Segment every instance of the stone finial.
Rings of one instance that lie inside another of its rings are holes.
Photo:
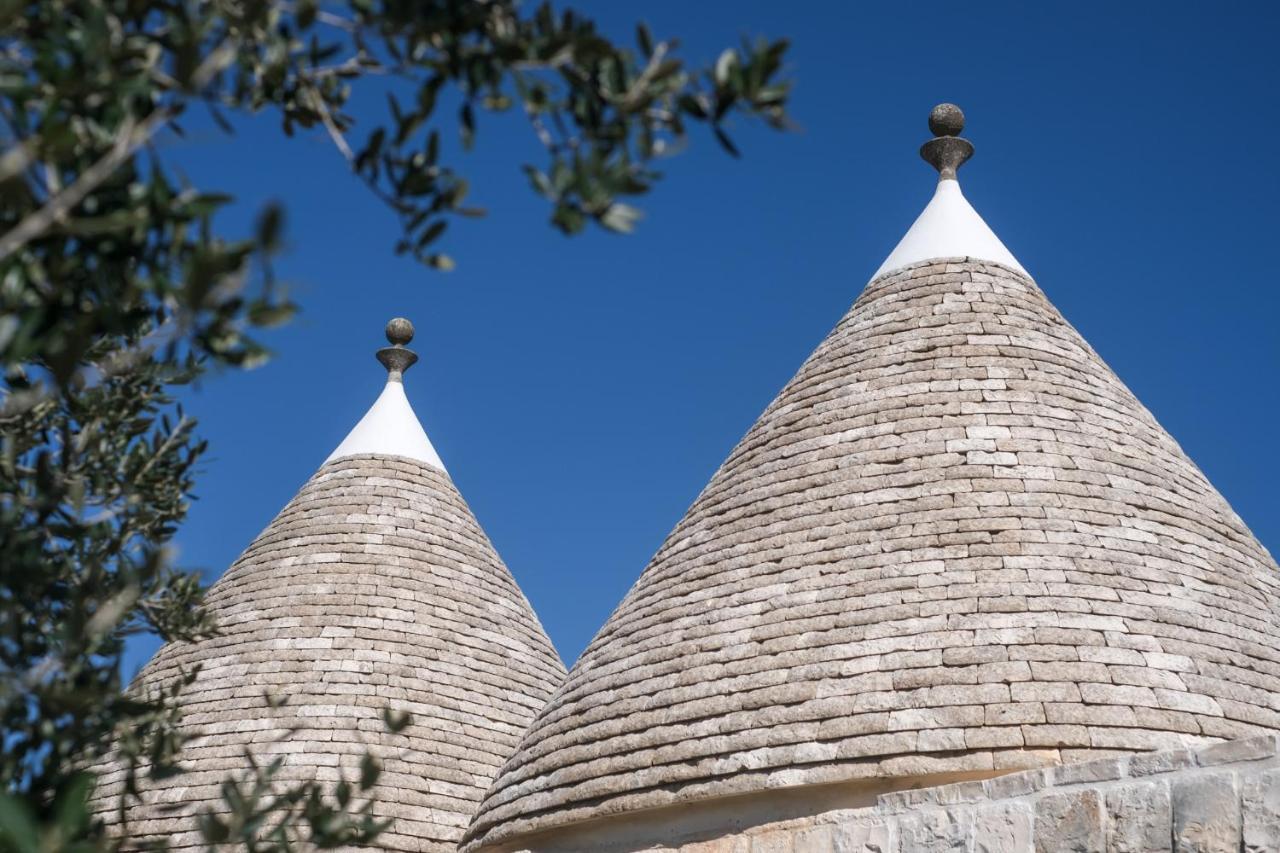
[[[392,346],[379,349],[376,354],[379,361],[388,371],[388,381],[402,382],[403,372],[419,360],[417,354],[405,347],[414,337],[414,327],[408,319],[397,317],[388,322],[385,329],[386,338]]]
[[[406,345],[412,341],[415,331],[413,324],[407,318],[397,317],[389,321],[385,328],[385,334],[388,342],[397,345]]]
[[[935,137],[924,144],[920,150],[921,157],[938,170],[941,180],[956,180],[957,169],[974,154],[974,146],[968,140],[958,137],[964,127],[964,114],[958,106],[947,102],[934,107],[929,116],[929,126]]]

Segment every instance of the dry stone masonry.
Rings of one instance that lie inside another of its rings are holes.
[[[643,848],[654,853],[950,853],[1272,853],[1280,849],[1280,761],[1274,734],[1193,750],[1183,749],[1097,760],[1076,765],[1025,771],[982,782],[971,782],[885,795],[874,808],[828,812],[808,819],[763,826],[722,838]]]
[[[1280,727],[1280,630],[1275,563],[1183,452],[1025,275],[997,264],[954,257],[919,263],[876,279],[729,456],[537,719],[487,797],[470,833],[473,850],[532,831],[617,813],[788,786],[949,773],[983,774],[1201,743]]]
[[[264,761],[284,753],[283,781],[358,779],[359,760],[368,748],[381,760],[383,772],[375,792],[379,815],[396,819],[378,841],[382,850],[452,852],[480,798],[532,717],[563,678],[564,668],[525,598],[447,475],[437,467],[398,456],[347,456],[324,465],[210,591],[207,601],[222,631],[211,640],[165,646],[139,676],[138,691],[167,685],[198,664],[200,675],[183,693],[185,730],[198,737],[182,751],[187,771],[165,784],[151,784],[129,815],[128,829],[135,838],[165,837],[173,850],[203,849],[194,816],[221,806],[219,786],[227,776],[245,768],[245,749]],[[412,713],[412,723],[398,735],[386,731],[382,710]],[[121,785],[118,771],[107,776],[99,798],[112,809]],[[286,702],[269,708],[264,693]]]

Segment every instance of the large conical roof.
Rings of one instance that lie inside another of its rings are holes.
[[[184,732],[196,736],[181,752],[186,772],[164,783],[148,783],[142,803],[130,809],[128,830],[133,837],[165,837],[173,850],[202,846],[193,817],[206,810],[221,811],[219,783],[246,768],[246,749],[260,761],[287,755],[280,781],[356,779],[361,756],[370,749],[382,764],[375,814],[395,819],[377,843],[383,850],[452,851],[494,774],[564,675],[562,664],[524,596],[452,482],[405,399],[399,376],[411,354],[397,346],[380,352],[392,373],[386,390],[359,426],[210,590],[206,599],[221,632],[211,640],[166,645],[144,669],[134,690],[159,689],[199,665],[200,675],[182,694]],[[398,734],[389,732],[382,718],[384,709],[412,714],[412,722]],[[110,809],[122,783],[117,771],[108,774],[98,797]],[[265,695],[285,704],[271,709]]]
[[[953,169],[933,202],[952,209],[926,217],[837,325],[734,449],[574,667],[491,789],[468,835],[468,849],[517,848],[526,834],[657,807],[815,784],[982,776],[1013,768],[1227,737],[1280,726],[1280,630],[1277,565],[1182,450],[1057,310],[960,196]]]

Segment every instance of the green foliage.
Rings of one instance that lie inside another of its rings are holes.
[[[366,752],[360,761],[359,778],[354,785],[343,777],[328,791],[313,781],[285,783],[280,778],[285,756],[279,755],[264,765],[251,751],[245,750],[245,771],[228,778],[222,785],[223,814],[207,810],[199,816],[201,832],[209,844],[235,844],[255,853],[289,853],[305,842],[308,847],[327,849],[368,845],[392,822],[374,817],[374,790],[382,768],[372,753]],[[395,715],[387,709],[383,715],[390,731],[397,732],[412,721],[408,714]],[[267,697],[272,710],[287,704],[287,698]],[[277,738],[277,742],[287,741],[294,731],[286,730]]]
[[[440,270],[454,264],[438,247],[453,216],[475,216],[465,178],[444,160],[442,134],[455,131],[467,148],[490,112],[520,109],[548,159],[523,171],[562,232],[576,234],[592,221],[617,232],[631,231],[640,215],[628,202],[654,186],[656,159],[681,147],[689,125],[705,124],[724,149],[737,155],[726,125],[738,113],[784,128],[787,85],[780,77],[786,42],[749,43],[724,51],[707,71],[686,70],[673,41],[657,41],[640,25],[632,47],[611,42],[581,15],[502,0],[30,0],[0,0],[0,486],[0,850],[95,850],[109,843],[88,807],[95,763],[112,747],[127,770],[120,820],[143,780],[181,773],[182,732],[176,700],[195,672],[145,695],[122,690],[120,667],[126,641],[138,632],[194,642],[217,629],[202,609],[198,577],[173,565],[168,545],[187,511],[204,445],[173,394],[211,369],[250,368],[268,357],[257,331],[287,321],[295,310],[271,268],[285,229],[282,209],[265,208],[252,234],[228,240],[213,223],[229,197],[180,180],[155,140],[180,132],[183,115],[200,108],[230,131],[230,112],[274,112],[287,136],[309,128],[325,133],[351,168],[400,220],[396,249]],[[248,771],[224,785],[225,814],[205,816],[208,839],[268,850],[365,843],[381,828],[368,808],[377,765],[363,767],[358,787],[280,786],[277,765],[246,759]],[[351,146],[353,99],[370,89],[388,104],[388,119]],[[388,728],[399,732],[409,721],[389,714]]]

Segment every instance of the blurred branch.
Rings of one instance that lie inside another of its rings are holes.
[[[82,172],[72,184],[57,192],[40,208],[30,213],[0,238],[0,262],[61,220],[111,175],[177,113],[174,107],[157,109],[140,122],[128,117],[117,132],[112,146],[99,160]],[[212,50],[191,77],[191,89],[201,91],[235,56],[235,46],[228,40]],[[23,144],[24,149],[34,140],[27,140]]]

